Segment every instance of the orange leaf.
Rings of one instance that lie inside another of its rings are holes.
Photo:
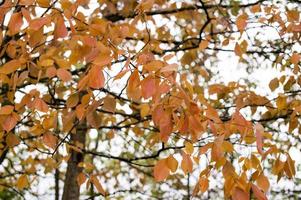
[[[105,196],[106,194],[106,193],[101,184],[99,181],[99,179],[94,175],[93,174],[90,178],[91,183],[95,186],[99,193],[100,193]]]
[[[2,121],[2,126],[4,130],[8,132],[12,130],[16,125],[18,121],[18,115],[16,113],[13,113],[9,114],[7,117],[6,115],[4,121]]]
[[[14,106],[10,105],[7,105],[0,108],[0,115],[8,115],[12,113],[14,109]]]
[[[23,24],[23,17],[21,12],[16,12],[18,13],[13,13],[9,22],[8,27],[11,35],[15,35],[16,34],[20,31],[21,27]]]
[[[250,199],[249,194],[250,193],[248,193],[237,187],[236,187],[233,192],[232,196],[232,200],[248,200]]]
[[[71,80],[72,80],[72,75],[69,71],[65,69],[59,68],[57,71],[57,75],[63,82],[67,82]]]
[[[295,64],[295,65],[299,63],[300,59],[300,55],[297,53],[293,53],[293,54],[290,59],[291,63]]]
[[[258,152],[262,155],[264,153],[263,150],[263,139],[264,129],[262,125],[258,123],[258,124],[255,125],[255,132],[257,147]]]
[[[20,140],[15,134],[11,133],[8,133],[7,137],[6,135],[6,142],[8,146],[8,147],[13,148],[13,147],[18,145],[20,142]]]
[[[264,191],[267,192],[270,186],[270,184],[268,178],[262,173],[257,177],[256,181],[257,185]]]
[[[207,178],[201,177],[199,181],[199,188],[202,193],[206,192],[209,186],[209,180]]]
[[[254,194],[257,199],[258,200],[267,200],[267,199],[266,195],[255,185],[253,183],[251,187]]]
[[[48,106],[42,99],[37,97],[33,102],[33,107],[38,110],[42,112],[47,112],[49,108],[48,107]]]
[[[89,75],[88,86],[94,89],[99,89],[104,87],[105,82],[105,78],[103,73],[100,67],[94,65],[91,69],[89,73]]]
[[[70,95],[66,102],[67,107],[70,108],[74,107],[78,104],[79,100],[79,96],[76,92],[75,94]]]
[[[60,15],[59,16],[57,19],[54,32],[54,37],[57,38],[63,38],[67,36],[68,34],[68,32],[66,26],[64,22],[64,18]]]
[[[184,141],[186,142],[184,144],[186,153],[190,154],[191,155],[193,153],[194,149],[194,147],[192,143],[188,141]]]
[[[0,75],[1,73],[4,74],[10,74],[14,72],[21,66],[21,62],[18,60],[12,60],[8,62],[3,65],[0,69]]]
[[[192,173],[193,167],[193,163],[191,159],[190,155],[189,155],[184,152],[182,152],[182,158],[181,167],[184,173],[186,174],[188,173]]]
[[[166,164],[166,160],[164,158],[163,160],[159,160],[156,164],[154,168],[154,176],[155,180],[159,182],[164,180],[168,177],[170,172],[169,173],[169,169]]]
[[[80,187],[84,182],[85,184],[86,179],[87,179],[86,175],[82,172],[78,174],[77,178],[77,182]]]
[[[47,17],[38,18],[33,20],[29,23],[29,27],[33,30],[36,31],[43,27],[45,25],[51,22],[51,17],[47,16]]]
[[[57,137],[55,136],[50,132],[46,132],[43,136],[43,138],[42,138],[45,145],[53,149],[57,148],[56,147],[57,141]]]
[[[19,190],[21,190],[28,187],[29,186],[29,182],[27,177],[24,173],[23,175],[21,175],[17,181],[16,186]]]
[[[156,86],[155,79],[153,77],[149,76],[148,77],[141,81],[141,93],[143,98],[146,99],[147,99],[153,96],[156,92]]]
[[[243,14],[237,17],[236,23],[238,30],[242,32],[245,28],[247,26],[247,22],[248,16],[246,13],[243,13]]]
[[[168,167],[171,171],[172,172],[174,173],[177,169],[178,167],[178,163],[176,159],[171,155],[166,159],[167,168]]]
[[[127,92],[127,96],[131,99],[135,100],[139,100],[141,96],[141,91],[139,87],[140,83],[140,81],[139,74],[137,70],[135,70],[131,75],[128,80]]]
[[[206,49],[208,47],[209,43],[209,41],[207,40],[202,40],[199,45],[199,49],[202,50]]]

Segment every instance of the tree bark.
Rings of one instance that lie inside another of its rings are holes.
[[[77,178],[78,174],[82,171],[82,168],[77,165],[84,160],[84,156],[82,153],[72,150],[70,151],[71,155],[69,159],[67,165],[68,163],[64,184],[64,188],[63,193],[62,200],[79,200],[80,192],[79,187],[77,183]],[[84,122],[81,123],[83,124],[78,125],[76,129],[76,133],[71,135],[71,141],[73,144],[78,143],[85,145],[86,135],[86,130],[87,132],[86,126]]]

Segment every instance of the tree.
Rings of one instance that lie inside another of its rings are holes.
[[[93,199],[97,197],[130,198],[189,199],[193,196],[198,199],[221,198],[237,200],[253,198],[263,200],[274,195],[297,197],[299,182],[296,176],[292,188],[283,188],[276,183],[280,181],[286,182],[295,177],[296,167],[290,150],[299,148],[301,128],[299,117],[301,111],[300,90],[301,81],[300,76],[300,1],[294,0],[276,2],[264,0],[252,1],[236,1],[228,0],[212,1],[118,0],[75,0],[3,0],[0,4],[0,96],[0,161],[1,165],[0,180],[1,189],[24,198],[45,196],[63,200],[84,198]],[[220,70],[226,55],[238,60],[239,67],[250,75],[258,69],[278,71],[268,84],[269,89],[262,91],[261,84],[247,77],[238,81],[226,82]]]

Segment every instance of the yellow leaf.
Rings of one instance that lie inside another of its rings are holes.
[[[21,190],[28,187],[29,186],[29,182],[27,177],[24,173],[23,175],[21,175],[17,181],[16,186],[19,190]]]
[[[177,169],[178,167],[178,161],[171,155],[166,159],[166,163],[168,167],[171,171],[172,172],[174,173]]]
[[[277,99],[276,102],[277,108],[280,110],[282,110],[286,108],[287,104],[286,99],[287,101],[287,97],[283,95],[284,96],[280,95]]]
[[[194,149],[193,144],[191,142],[187,141],[185,141],[185,145],[184,143],[186,153],[191,154],[193,153]]]
[[[43,67],[45,67],[52,66],[54,62],[52,59],[43,59],[42,62],[41,60],[39,64]]]
[[[224,152],[229,152],[230,153],[234,151],[234,149],[232,143],[231,143],[228,141],[223,141],[222,147],[223,147]]]
[[[142,104],[140,107],[140,112],[141,118],[143,118],[148,115],[150,110],[150,106],[147,104]]]

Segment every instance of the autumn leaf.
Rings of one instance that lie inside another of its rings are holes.
[[[0,75],[1,73],[4,74],[10,74],[14,72],[19,68],[21,67],[21,62],[18,60],[12,60],[8,62],[3,65],[0,69]]]
[[[89,73],[88,86],[94,89],[99,89],[104,87],[105,79],[105,78],[101,69],[97,66],[93,66],[90,71]]]
[[[251,187],[254,194],[257,199],[258,200],[267,200],[267,199],[266,195],[255,185],[253,183]]]
[[[27,177],[28,176],[24,174],[20,176],[17,181],[16,186],[19,190],[21,190],[25,188],[29,187],[29,182]]]
[[[68,31],[65,24],[64,19],[60,14],[59,17],[57,19],[55,27],[54,36],[56,38],[63,38],[67,36],[68,35]]]
[[[106,96],[104,99],[104,102],[102,108],[104,110],[109,112],[114,113],[116,109],[116,99],[113,97],[109,95],[110,96]]]
[[[248,15],[245,13],[241,14],[241,15],[237,17],[236,24],[239,31],[242,32],[245,28],[247,25]]]
[[[154,167],[153,172],[155,180],[159,182],[164,180],[168,177],[170,172],[165,159],[161,160],[159,160]]]
[[[20,142],[19,136],[18,138],[15,134],[11,133],[7,133],[9,134],[6,136],[6,142],[8,146],[8,147],[13,148],[13,147],[18,145]]]
[[[235,188],[232,195],[232,199],[235,200],[248,200],[250,199],[249,195],[250,194],[237,187],[235,187]]]
[[[141,96],[141,91],[139,87],[140,85],[140,81],[139,74],[137,70],[135,70],[131,75],[128,80],[127,92],[127,96],[131,99],[135,100],[139,100]]]
[[[156,92],[156,85],[155,80],[154,78],[149,76],[150,77],[148,77],[141,81],[141,93],[143,98],[146,99],[147,99],[153,96]]]
[[[184,152],[182,152],[182,158],[181,167],[183,171],[185,174],[190,173],[192,173],[193,167],[193,163],[189,154],[187,154]]]
[[[23,17],[21,12],[16,12],[18,13],[13,13],[11,16],[11,18],[8,25],[9,30],[11,35],[13,35],[17,34],[20,30],[23,24]]]
[[[43,27],[45,25],[50,23],[51,21],[51,17],[49,16],[45,16],[47,17],[38,18],[30,21],[29,26],[32,30],[36,31]]]
[[[12,113],[6,116],[5,117],[3,121],[1,121],[1,124],[4,130],[8,132],[10,131],[16,126],[19,119],[19,117],[16,113]]]
[[[72,80],[72,75],[69,71],[65,69],[60,68],[58,69],[57,70],[57,75],[63,82],[67,82],[71,80]]]
[[[262,125],[258,123],[259,124],[256,124],[254,128],[255,128],[255,134],[256,138],[257,150],[261,155],[264,153],[263,150],[263,139],[264,129]]]
[[[0,115],[8,115],[12,113],[14,109],[14,106],[10,105],[7,105],[0,107]]]
[[[87,179],[86,175],[82,172],[78,174],[77,178],[77,182],[80,187],[83,183],[85,183]]]
[[[166,158],[166,163],[167,167],[171,170],[170,171],[174,173],[177,169],[178,167],[178,162],[171,154],[170,156]]]
[[[105,196],[106,194],[106,193],[101,184],[97,176],[94,175],[93,174],[90,178],[91,183],[95,186],[98,192]]]
[[[256,181],[257,185],[264,191],[267,192],[270,186],[270,184],[268,178],[262,173],[257,177]]]
[[[43,143],[47,146],[53,149],[55,149],[57,144],[57,137],[55,136],[50,132],[45,132],[47,133],[43,134],[42,140],[43,138]]]
[[[209,184],[209,180],[207,178],[201,177],[199,180],[199,187],[201,192],[204,193],[208,190]]]

